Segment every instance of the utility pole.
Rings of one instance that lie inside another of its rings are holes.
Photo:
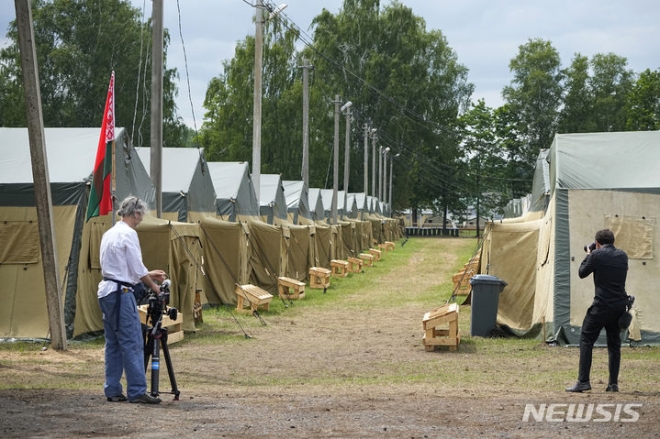
[[[383,177],[382,192],[382,199],[383,203],[386,203],[387,201],[386,195],[387,191],[387,185],[386,187],[387,179],[387,156],[388,148],[385,148],[383,152],[383,172],[382,179]]]
[[[377,176],[376,167],[376,147],[377,137],[378,137],[376,132],[372,130],[372,186],[372,197],[376,198],[376,174]]]
[[[156,191],[156,211],[158,219],[162,217],[162,155],[163,133],[162,127],[163,113],[163,41],[164,37],[163,24],[163,0],[153,0],[152,13],[153,31],[152,40],[152,86],[151,109],[151,134],[150,138],[151,142],[150,161],[150,175]]]
[[[348,212],[347,207],[349,180],[350,158],[350,118],[351,114],[350,109],[353,103],[349,101],[342,106],[341,111],[345,110],[346,120],[345,146],[344,169],[344,181],[343,185],[344,195],[344,215],[346,216]]]
[[[389,182],[389,192],[388,203],[390,207],[390,211],[391,211],[392,201],[392,178],[393,164],[394,158],[397,156],[395,156],[390,159],[390,163]]]
[[[309,69],[313,66],[309,65],[309,61],[305,58],[303,61],[303,124],[303,152],[302,175],[303,182],[309,189],[309,78],[308,80],[309,73]]]
[[[363,190],[366,198],[368,194],[368,146],[369,126],[365,123],[363,127],[364,131],[364,157],[363,180],[364,178],[363,185]]]
[[[334,121],[334,151],[333,174],[333,195],[331,205],[331,223],[337,225],[338,180],[339,154],[339,127],[340,101],[340,96],[336,94],[334,102],[335,106]]]
[[[30,0],[15,0],[16,19],[26,104],[26,110],[37,216],[39,232],[49,326],[52,347],[56,350],[66,350],[67,346],[59,280],[52,208],[52,200],[47,162],[47,156],[43,120],[34,34]],[[21,294],[18,290],[15,294]]]
[[[263,43],[264,11],[263,0],[256,0],[255,17],[255,22],[256,26],[255,33],[255,61],[254,84],[253,126],[252,177],[254,187],[257,200],[260,200],[261,149],[261,117],[262,103]]]

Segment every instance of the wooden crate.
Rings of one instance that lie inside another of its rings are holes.
[[[305,283],[297,280],[286,277],[278,277],[278,289],[279,297],[283,299],[300,299],[304,298],[305,294]]]
[[[376,248],[371,248],[370,247],[369,252],[374,258],[374,261],[379,261],[381,258],[381,250],[375,249]]]
[[[450,351],[456,351],[457,347],[460,342],[460,332],[458,328],[458,322],[459,306],[455,303],[451,303],[425,313],[423,320],[424,337],[423,342],[426,351],[433,351],[437,346],[448,347]],[[438,328],[442,325],[448,325],[448,328]]]
[[[330,280],[331,270],[326,268],[318,267],[311,267],[309,271],[310,279],[310,288],[320,289],[324,289],[324,292],[330,285]]]
[[[363,265],[371,267],[372,265],[373,267],[373,262],[374,258],[373,255],[365,253],[361,253],[359,256],[362,261],[363,261]]]
[[[348,273],[348,261],[340,260],[331,260],[331,275],[339,277],[347,277]]]
[[[243,285],[237,285],[235,291],[237,298],[237,306],[236,311],[240,313],[245,313],[252,314],[260,308],[267,310],[273,297],[270,293],[252,284],[247,284]],[[247,306],[250,309],[243,309]]]
[[[172,344],[184,339],[184,333],[182,328],[183,318],[183,313],[179,311],[177,314],[177,320],[171,320],[167,314],[163,314],[162,319],[161,327],[167,329],[168,333],[168,344]],[[140,305],[138,308],[139,315],[141,323],[146,325],[151,323],[147,323],[147,313],[148,305]]]
[[[361,272],[363,263],[361,259],[353,257],[349,257],[347,263],[348,261],[348,272],[351,273],[357,273]]]

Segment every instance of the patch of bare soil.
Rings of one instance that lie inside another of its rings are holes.
[[[660,416],[659,389],[648,365],[631,362],[627,370],[625,351],[620,394],[604,393],[605,383],[593,381],[594,391],[577,395],[565,394],[564,387],[573,382],[577,369],[577,349],[531,346],[529,342],[503,356],[498,353],[497,340],[479,344],[465,334],[470,307],[462,307],[460,316],[463,340],[457,352],[442,351],[426,352],[422,343],[422,316],[430,307],[415,298],[447,281],[460,263],[453,254],[474,244],[460,239],[429,239],[407,260],[387,273],[374,266],[371,272],[351,276],[370,276],[364,288],[323,306],[295,306],[275,315],[262,312],[267,327],[254,322],[247,329],[252,339],[243,339],[237,326],[219,334],[217,343],[191,337],[170,347],[181,399],[175,402],[166,392],[159,406],[106,402],[103,396],[103,349],[73,348],[63,353],[52,350],[30,352],[0,351],[0,377],[6,390],[0,390],[0,437],[117,437],[270,438],[390,438],[490,437],[513,438],[580,437],[656,437]],[[611,415],[609,421],[601,414],[583,422],[565,422],[570,403],[587,410],[590,404]],[[527,404],[553,406],[551,415],[537,421],[532,415],[523,420]],[[606,376],[606,352],[596,352],[593,375]],[[163,367],[159,390],[171,389]],[[319,290],[308,290],[306,301],[312,302]],[[556,370],[565,371],[563,381],[556,382]],[[339,287],[332,286],[326,294],[340,294]],[[629,422],[631,410],[639,415],[636,422]]]

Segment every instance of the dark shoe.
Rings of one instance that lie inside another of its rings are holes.
[[[131,403],[135,403],[154,404],[159,404],[161,401],[161,399],[150,395],[145,393],[145,394],[141,395],[134,399],[130,400]]]
[[[110,397],[107,397],[107,401],[110,402],[123,402],[127,401],[127,397],[125,395],[121,394],[118,395]]]
[[[615,383],[611,383],[607,385],[606,392],[619,392],[618,384]]]
[[[571,387],[565,389],[567,393],[568,392],[573,392],[578,393],[591,390],[591,386],[589,382],[585,382],[577,381],[575,385]]]

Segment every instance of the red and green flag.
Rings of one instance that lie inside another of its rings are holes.
[[[106,215],[112,211],[112,196],[111,191],[113,148],[115,133],[114,100],[114,70],[111,76],[105,107],[96,157],[86,216],[86,221],[95,216]]]

